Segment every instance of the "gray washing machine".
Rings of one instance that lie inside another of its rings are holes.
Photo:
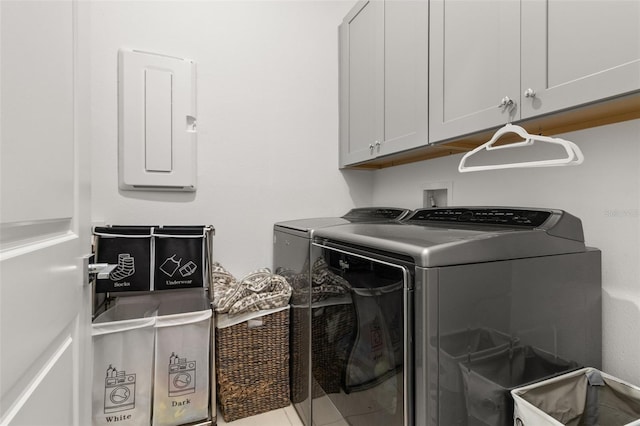
[[[454,207],[418,210],[401,223],[353,223],[317,229],[313,234],[311,264],[319,265],[312,273],[313,286],[346,287],[340,319],[312,322],[311,347],[317,337],[332,336],[324,344],[326,358],[342,361],[339,386],[325,380],[323,368],[335,368],[330,364],[313,358],[311,382],[320,385],[320,391],[311,393],[311,414],[314,424],[341,421],[349,425],[414,426],[504,426],[513,424],[510,389],[584,366],[601,367],[601,252],[585,246],[581,221],[564,210],[488,207]]]
[[[274,272],[285,276],[292,285],[290,344],[291,349],[290,374],[291,400],[305,425],[311,425],[311,394],[318,392],[323,388],[311,382],[311,329],[312,313],[316,321],[333,318],[334,321],[340,318],[342,306],[350,299],[346,291],[330,294],[330,286],[323,286],[315,295],[311,295],[310,274],[313,266],[310,262],[311,240],[315,231],[323,228],[353,223],[376,223],[401,221],[411,213],[409,209],[390,207],[369,207],[367,208],[354,208],[341,217],[312,218],[281,222],[274,224],[273,268]],[[331,288],[340,290],[338,286]],[[345,304],[350,309],[350,303]],[[332,380],[336,378],[334,373]]]

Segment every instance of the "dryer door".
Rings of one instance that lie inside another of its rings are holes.
[[[312,413],[314,421],[319,424],[326,420],[340,418],[348,424],[381,424],[395,426],[411,424],[411,410],[407,404],[411,399],[413,374],[410,343],[412,326],[409,320],[412,303],[411,275],[407,266],[376,258],[362,252],[313,243],[312,251],[312,291],[311,320],[312,326],[311,357],[313,385],[312,390]]]

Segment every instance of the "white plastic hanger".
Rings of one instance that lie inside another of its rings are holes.
[[[458,169],[461,173],[467,172],[513,168],[539,167],[578,165],[584,161],[584,157],[581,151],[575,143],[559,138],[529,134],[525,129],[519,126],[509,123],[497,130],[490,140],[464,155],[460,162]],[[476,153],[485,149],[488,151],[509,148],[514,148],[533,145],[536,142],[543,142],[561,145],[564,149],[567,157],[545,160],[527,161],[523,162],[493,165],[475,166],[465,166],[467,159]],[[497,146],[493,146],[500,138],[509,133],[514,133],[521,137],[524,141]]]

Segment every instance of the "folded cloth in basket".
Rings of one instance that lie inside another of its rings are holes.
[[[249,274],[239,282],[218,263],[214,263],[212,270],[212,280],[214,287],[214,307],[217,312],[221,313],[236,314],[282,307],[287,305],[292,292],[291,287],[284,277],[274,274],[267,268],[259,269]]]
[[[230,273],[218,262],[213,262],[210,269],[211,271],[211,284],[213,288],[213,306],[217,309],[220,303],[220,299],[226,294],[229,289],[238,285],[237,281],[234,276]]]

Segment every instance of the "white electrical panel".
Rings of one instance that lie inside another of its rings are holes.
[[[118,58],[118,99],[119,145],[118,153],[119,185],[120,189],[131,190],[195,191],[197,174],[196,161],[196,69],[194,61],[153,53],[121,49]]]

